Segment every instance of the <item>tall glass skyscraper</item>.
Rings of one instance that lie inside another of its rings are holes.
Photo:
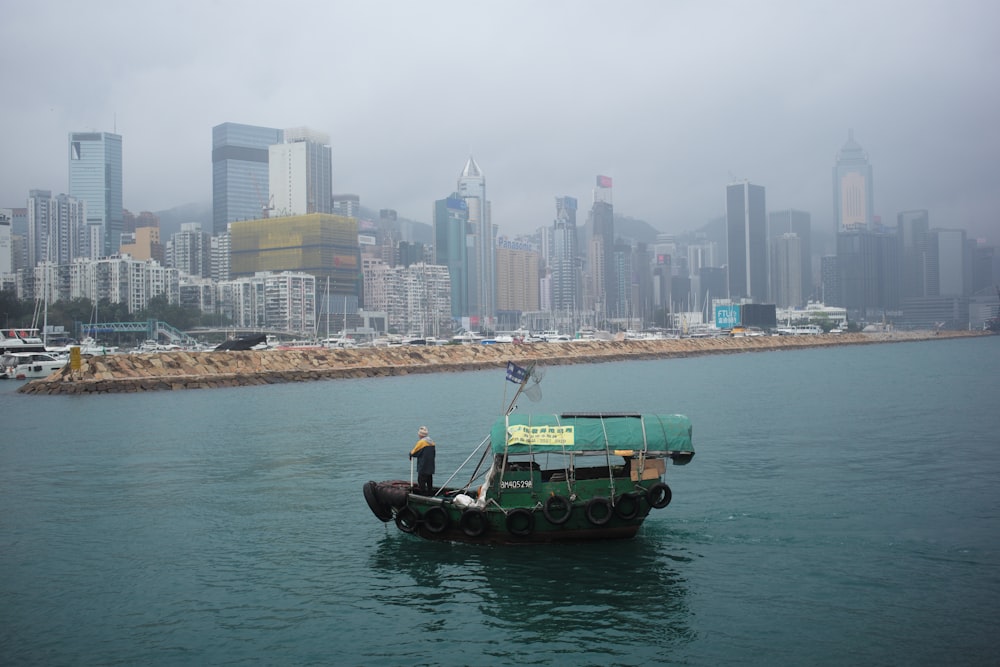
[[[270,204],[268,159],[269,146],[283,142],[284,136],[283,130],[228,122],[213,127],[213,234],[218,235],[226,232],[228,223],[238,221],[262,218],[264,208]]]
[[[592,239],[600,239],[599,254],[592,259],[600,265],[591,266],[591,272],[598,280],[595,289],[594,297],[598,307],[606,317],[617,317],[621,316],[618,298],[619,293],[617,275],[614,264],[614,221],[612,179],[598,174],[593,194],[593,203],[590,216]]]
[[[552,257],[550,261],[551,275],[551,289],[552,311],[559,313],[575,313],[583,308],[577,267],[578,245],[576,220],[578,203],[574,197],[556,197],[556,218],[553,225],[552,238]]]
[[[69,134],[69,196],[85,202],[87,224],[89,231],[90,246],[88,255],[92,257],[109,256],[118,253],[123,228],[122,155],[122,137],[117,134],[102,132],[75,132]]]
[[[769,294],[768,281],[767,220],[764,187],[745,182],[727,185],[727,234],[729,295],[731,299],[749,298],[756,303],[767,303]]]
[[[468,250],[467,246],[468,206],[464,199],[455,193],[444,199],[435,201],[433,219],[435,264],[449,267],[452,318],[458,320],[470,314],[468,294],[469,280]]]
[[[838,153],[833,170],[833,195],[835,232],[859,229],[871,229],[874,219],[873,178],[872,168],[863,149],[854,139],[853,130],[849,130],[847,141]]]
[[[491,323],[496,314],[495,263],[496,237],[491,220],[490,204],[486,198],[486,189],[485,176],[471,155],[458,178],[457,194],[466,201],[468,208],[469,225],[472,237],[474,252],[470,262],[470,277],[474,282],[469,293],[470,305],[474,315],[478,316],[480,326]]]

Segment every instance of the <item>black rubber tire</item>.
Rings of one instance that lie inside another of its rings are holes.
[[[585,507],[585,513],[586,517],[590,523],[596,526],[602,526],[607,524],[615,514],[611,503],[608,498],[602,497],[594,497],[588,501]],[[599,507],[604,509],[595,511]]]
[[[554,525],[561,525],[566,523],[569,519],[572,513],[573,507],[572,503],[568,497],[560,495],[552,495],[547,499],[543,506],[543,514],[548,522]],[[560,507],[564,509],[560,515]]]
[[[384,482],[378,485],[377,493],[380,500],[383,504],[393,508],[399,509],[406,505],[407,500],[410,490],[409,485],[402,485],[398,483],[392,483]]]
[[[630,520],[634,519],[638,516],[640,509],[640,501],[638,495],[631,493],[625,493],[618,497],[614,505],[615,514],[622,520]]]
[[[485,512],[477,508],[468,508],[462,514],[459,523],[459,527],[466,536],[473,538],[482,536],[486,531],[489,524]]]
[[[368,481],[363,487],[363,492],[366,502],[373,513],[376,517],[383,522],[387,522],[392,519],[392,514],[391,509],[381,502],[378,496],[377,490],[378,484],[373,481]]]
[[[423,514],[423,524],[427,531],[433,534],[439,534],[444,532],[449,526],[450,522],[448,512],[440,506],[432,506]]]
[[[419,525],[420,521],[420,516],[415,510],[408,506],[405,506],[397,511],[395,515],[395,523],[398,529],[406,533],[414,533]]]
[[[507,531],[514,536],[523,537],[529,536],[533,532],[535,524],[535,519],[534,512],[525,508],[517,508],[508,513],[505,520]]]
[[[672,501],[672,491],[666,483],[658,482],[647,489],[647,500],[652,508],[659,509],[665,508]]]

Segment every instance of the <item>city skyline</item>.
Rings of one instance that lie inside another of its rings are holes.
[[[114,3],[105,29],[117,39],[76,47],[77,8],[72,3],[52,1],[9,8],[0,33],[0,54],[16,66],[3,69],[0,81],[11,94],[2,114],[12,133],[0,167],[0,207],[21,206],[31,188],[68,192],[64,140],[69,132],[93,130],[123,135],[124,207],[156,211],[212,200],[211,127],[230,121],[269,127],[309,126],[330,134],[334,192],[359,194],[363,206],[396,209],[402,217],[429,223],[429,206],[452,186],[456,160],[473,153],[489,175],[494,224],[505,234],[524,233],[550,223],[552,196],[572,196],[586,203],[594,173],[616,179],[616,212],[646,221],[666,234],[695,229],[726,211],[720,185],[744,178],[767,187],[771,207],[808,211],[816,229],[833,229],[829,172],[850,128],[877,172],[874,213],[890,224],[901,210],[928,209],[936,226],[967,229],[970,236],[997,243],[1000,211],[992,158],[1000,149],[1000,134],[995,127],[1000,92],[988,83],[1000,49],[991,34],[1000,10],[991,3],[771,4],[766,6],[646,4],[621,9],[591,2],[470,8],[447,1],[424,7],[392,2],[377,11],[359,2],[327,7],[291,3],[288,13],[305,11],[311,19],[278,45],[256,6],[224,2],[159,8]],[[439,104],[442,80],[463,102]],[[49,46],[40,52],[30,40],[44,24]],[[449,40],[427,40],[429,25]],[[316,66],[331,85],[317,86]],[[329,45],[317,61],[316,43]],[[468,24],[490,27],[470,32]]]

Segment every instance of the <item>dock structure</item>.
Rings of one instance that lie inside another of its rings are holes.
[[[193,352],[175,351],[146,354],[121,354],[83,358],[78,371],[68,366],[45,378],[26,383],[18,392],[35,395],[112,393],[244,386],[331,379],[365,378],[423,373],[469,371],[505,366],[508,361],[523,364],[556,365],[648,359],[664,359],[708,355],[961,338],[989,335],[983,332],[897,332],[802,336],[766,336],[605,341],[591,340],[566,343],[417,346],[344,349],[303,349]]]

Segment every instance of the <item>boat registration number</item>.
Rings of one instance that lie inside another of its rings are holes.
[[[507,480],[501,482],[501,489],[523,489],[532,487],[531,480]]]

